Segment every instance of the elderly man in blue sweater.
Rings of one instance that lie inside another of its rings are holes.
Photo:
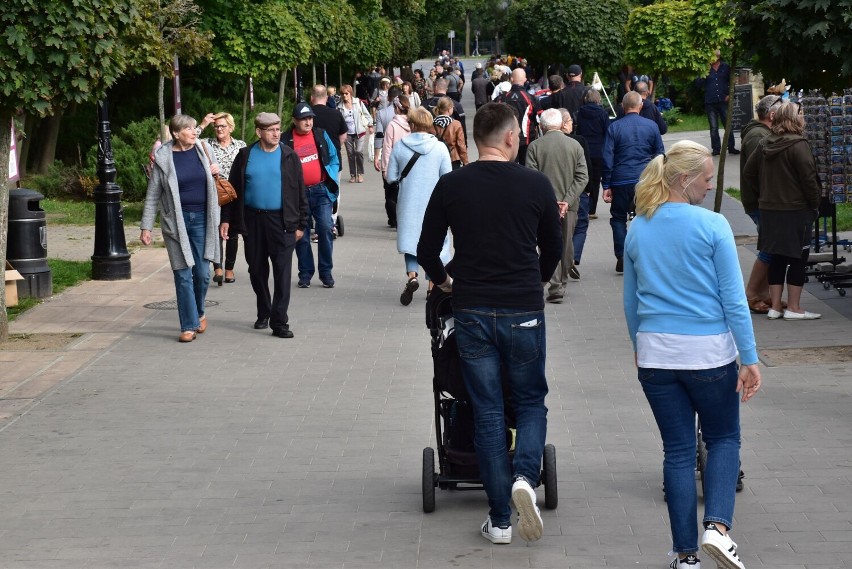
[[[613,122],[608,128],[603,147],[603,171],[602,186],[604,190],[604,201],[611,204],[611,224],[613,235],[614,253],[617,260],[616,273],[623,273],[623,256],[624,242],[627,232],[628,213],[632,213],[634,209],[635,187],[643,170],[650,160],[660,154],[664,154],[664,148],[659,129],[656,123],[639,115],[642,105],[642,99],[638,92],[632,91],[624,95],[622,106],[625,113],[623,117]]]

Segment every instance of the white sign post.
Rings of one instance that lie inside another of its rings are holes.
[[[450,56],[452,57],[454,56],[453,41],[455,37],[455,31],[451,29],[448,33],[448,37],[450,40]]]
[[[9,181],[17,181],[19,177],[18,163],[16,149],[16,130],[15,132],[14,121],[11,126],[11,134],[9,158]]]

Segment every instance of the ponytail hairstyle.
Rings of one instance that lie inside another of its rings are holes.
[[[692,141],[684,140],[674,144],[666,154],[656,156],[645,168],[636,187],[635,199],[637,216],[646,216],[649,220],[661,205],[669,200],[671,188],[675,186],[679,177],[685,175],[689,177],[700,175],[707,159],[711,157],[710,151],[705,147]]]

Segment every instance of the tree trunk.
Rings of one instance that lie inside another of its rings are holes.
[[[0,188],[0,282],[5,283],[5,270],[7,243],[9,192],[7,191],[8,183],[4,181]],[[0,125],[5,125],[5,128],[0,128],[0,164],[8,165],[9,160],[12,113],[5,111],[0,111]],[[0,290],[0,344],[8,339],[9,327],[6,305],[5,285]]]
[[[241,135],[241,139],[245,140],[246,136],[246,132],[248,107],[248,103],[250,83],[250,77],[247,77],[245,83],[243,103],[242,124]]]
[[[728,145],[728,141],[733,134],[731,130],[735,88],[737,77],[735,70],[738,55],[735,47],[731,56],[730,68],[731,74],[729,88],[728,106],[724,134],[721,144],[718,172],[717,173],[717,185],[714,203],[714,212],[719,213],[721,209],[724,191],[724,176]]]
[[[161,143],[165,143],[171,139],[170,134],[165,121],[164,90],[164,76],[159,73],[158,88],[158,113],[160,124],[160,137]]]
[[[49,168],[54,161],[62,116],[61,110],[53,115],[45,118],[42,122],[39,140],[39,155],[35,167],[36,174],[43,174],[47,173]]]
[[[338,67],[339,69],[339,74],[338,93],[340,88],[343,84],[342,69],[342,64],[339,63]],[[353,88],[354,90],[354,85]]]
[[[470,40],[470,13],[469,11],[465,13],[465,46],[464,51],[465,57],[471,57]]]
[[[281,116],[283,109],[283,103],[285,94],[287,79],[287,70],[282,70],[280,76],[278,98],[277,114]]]

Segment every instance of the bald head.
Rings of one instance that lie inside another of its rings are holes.
[[[516,68],[516,69],[512,71],[511,79],[511,83],[515,85],[524,85],[526,81],[526,73],[524,69],[520,68]]]

